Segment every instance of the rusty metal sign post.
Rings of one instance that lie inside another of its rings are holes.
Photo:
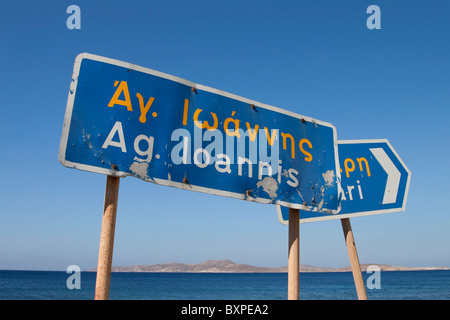
[[[289,234],[288,232],[289,240],[288,263],[288,300],[298,300],[299,298],[299,258],[299,230],[300,224],[298,223],[299,217],[299,210],[290,208],[289,211]]]
[[[98,261],[95,294],[95,300],[109,300],[109,293],[111,274],[114,240],[116,219],[117,209],[120,178],[107,175],[107,178],[105,192],[104,209],[102,221],[101,234]]]
[[[349,218],[341,218],[341,223],[348,252],[350,263],[355,285],[357,293],[358,300],[367,300],[367,296],[362,276],[360,264],[356,248],[355,240],[354,238],[352,229]]]

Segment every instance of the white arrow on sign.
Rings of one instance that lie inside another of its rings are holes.
[[[388,175],[385,191],[382,204],[388,204],[395,203],[397,198],[398,189],[399,187],[401,174],[394,164],[382,148],[370,148],[370,150],[380,164]]]

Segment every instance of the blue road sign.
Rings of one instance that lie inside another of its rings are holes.
[[[411,173],[387,140],[348,140],[338,141],[341,177],[341,185],[343,190],[342,207],[338,214],[315,213],[300,211],[300,222],[306,222],[335,219],[401,211],[405,210],[410,181]],[[278,217],[281,223],[287,224],[289,216],[288,208],[277,206]]]
[[[263,203],[281,204],[288,207],[321,212],[337,213],[340,203],[340,176],[337,152],[336,129],[331,124],[300,115],[156,71],[119,61],[84,53],[76,58],[68,99],[59,154],[60,162],[65,166],[98,173],[122,177],[132,176],[158,184]]]

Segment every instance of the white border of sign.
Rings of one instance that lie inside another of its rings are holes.
[[[391,150],[408,173],[408,176],[405,188],[405,194],[401,208],[375,210],[355,213],[341,214],[335,214],[331,215],[312,218],[300,219],[300,223],[305,223],[319,221],[323,221],[340,219],[349,218],[372,215],[388,213],[405,211],[408,194],[409,190],[411,175],[410,171],[395,150],[387,139],[371,139],[367,140],[338,140],[338,144],[349,144],[372,143],[386,143]],[[281,208],[278,204],[276,207],[277,211],[277,215],[280,223],[284,225],[289,225],[288,220],[284,220],[282,216]]]
[[[184,79],[147,68],[108,58],[87,53],[81,53],[76,57],[73,72],[67,103],[59,152],[59,160],[64,166],[102,174],[110,175],[120,177],[131,176],[126,172],[116,171],[83,164],[74,163],[66,160],[65,156],[70,126],[73,107],[77,86],[81,63],[83,59],[88,59],[106,63],[149,74],[177,82],[201,90],[220,95],[249,104],[253,104],[258,107],[284,114],[296,118],[331,128],[333,133],[335,156],[335,167],[338,184],[338,192],[341,192],[340,179],[340,171],[338,155],[338,151],[337,132],[335,127],[330,123],[318,120],[282,109],[245,98],[223,91],[195,83]],[[268,199],[247,197],[243,194],[213,189],[161,179],[153,179],[157,184],[206,193],[262,203],[273,203]],[[282,201],[278,202],[284,206],[307,211],[308,208],[302,204],[294,204]]]

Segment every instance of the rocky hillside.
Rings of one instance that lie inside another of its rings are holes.
[[[193,272],[200,273],[241,273],[245,272],[250,273],[261,272],[265,273],[272,272],[287,272],[287,268],[283,267],[279,268],[258,267],[245,264],[237,264],[230,260],[208,260],[199,264],[169,263],[157,264],[145,266],[145,265],[122,267],[113,267],[112,272],[176,272],[189,273]]]
[[[238,264],[230,260],[208,260],[199,264],[168,263],[149,265],[127,266],[120,266],[112,267],[112,272],[161,272],[198,273],[282,273],[287,272],[287,266],[275,268],[265,267],[259,267],[246,264]],[[450,270],[448,267],[411,267],[393,266],[382,264],[374,264],[380,267],[380,271],[405,271],[428,270]],[[310,265],[300,264],[300,272],[347,272],[351,271],[350,267],[340,268],[327,268],[312,266]],[[362,264],[361,268],[364,273],[370,264]]]

